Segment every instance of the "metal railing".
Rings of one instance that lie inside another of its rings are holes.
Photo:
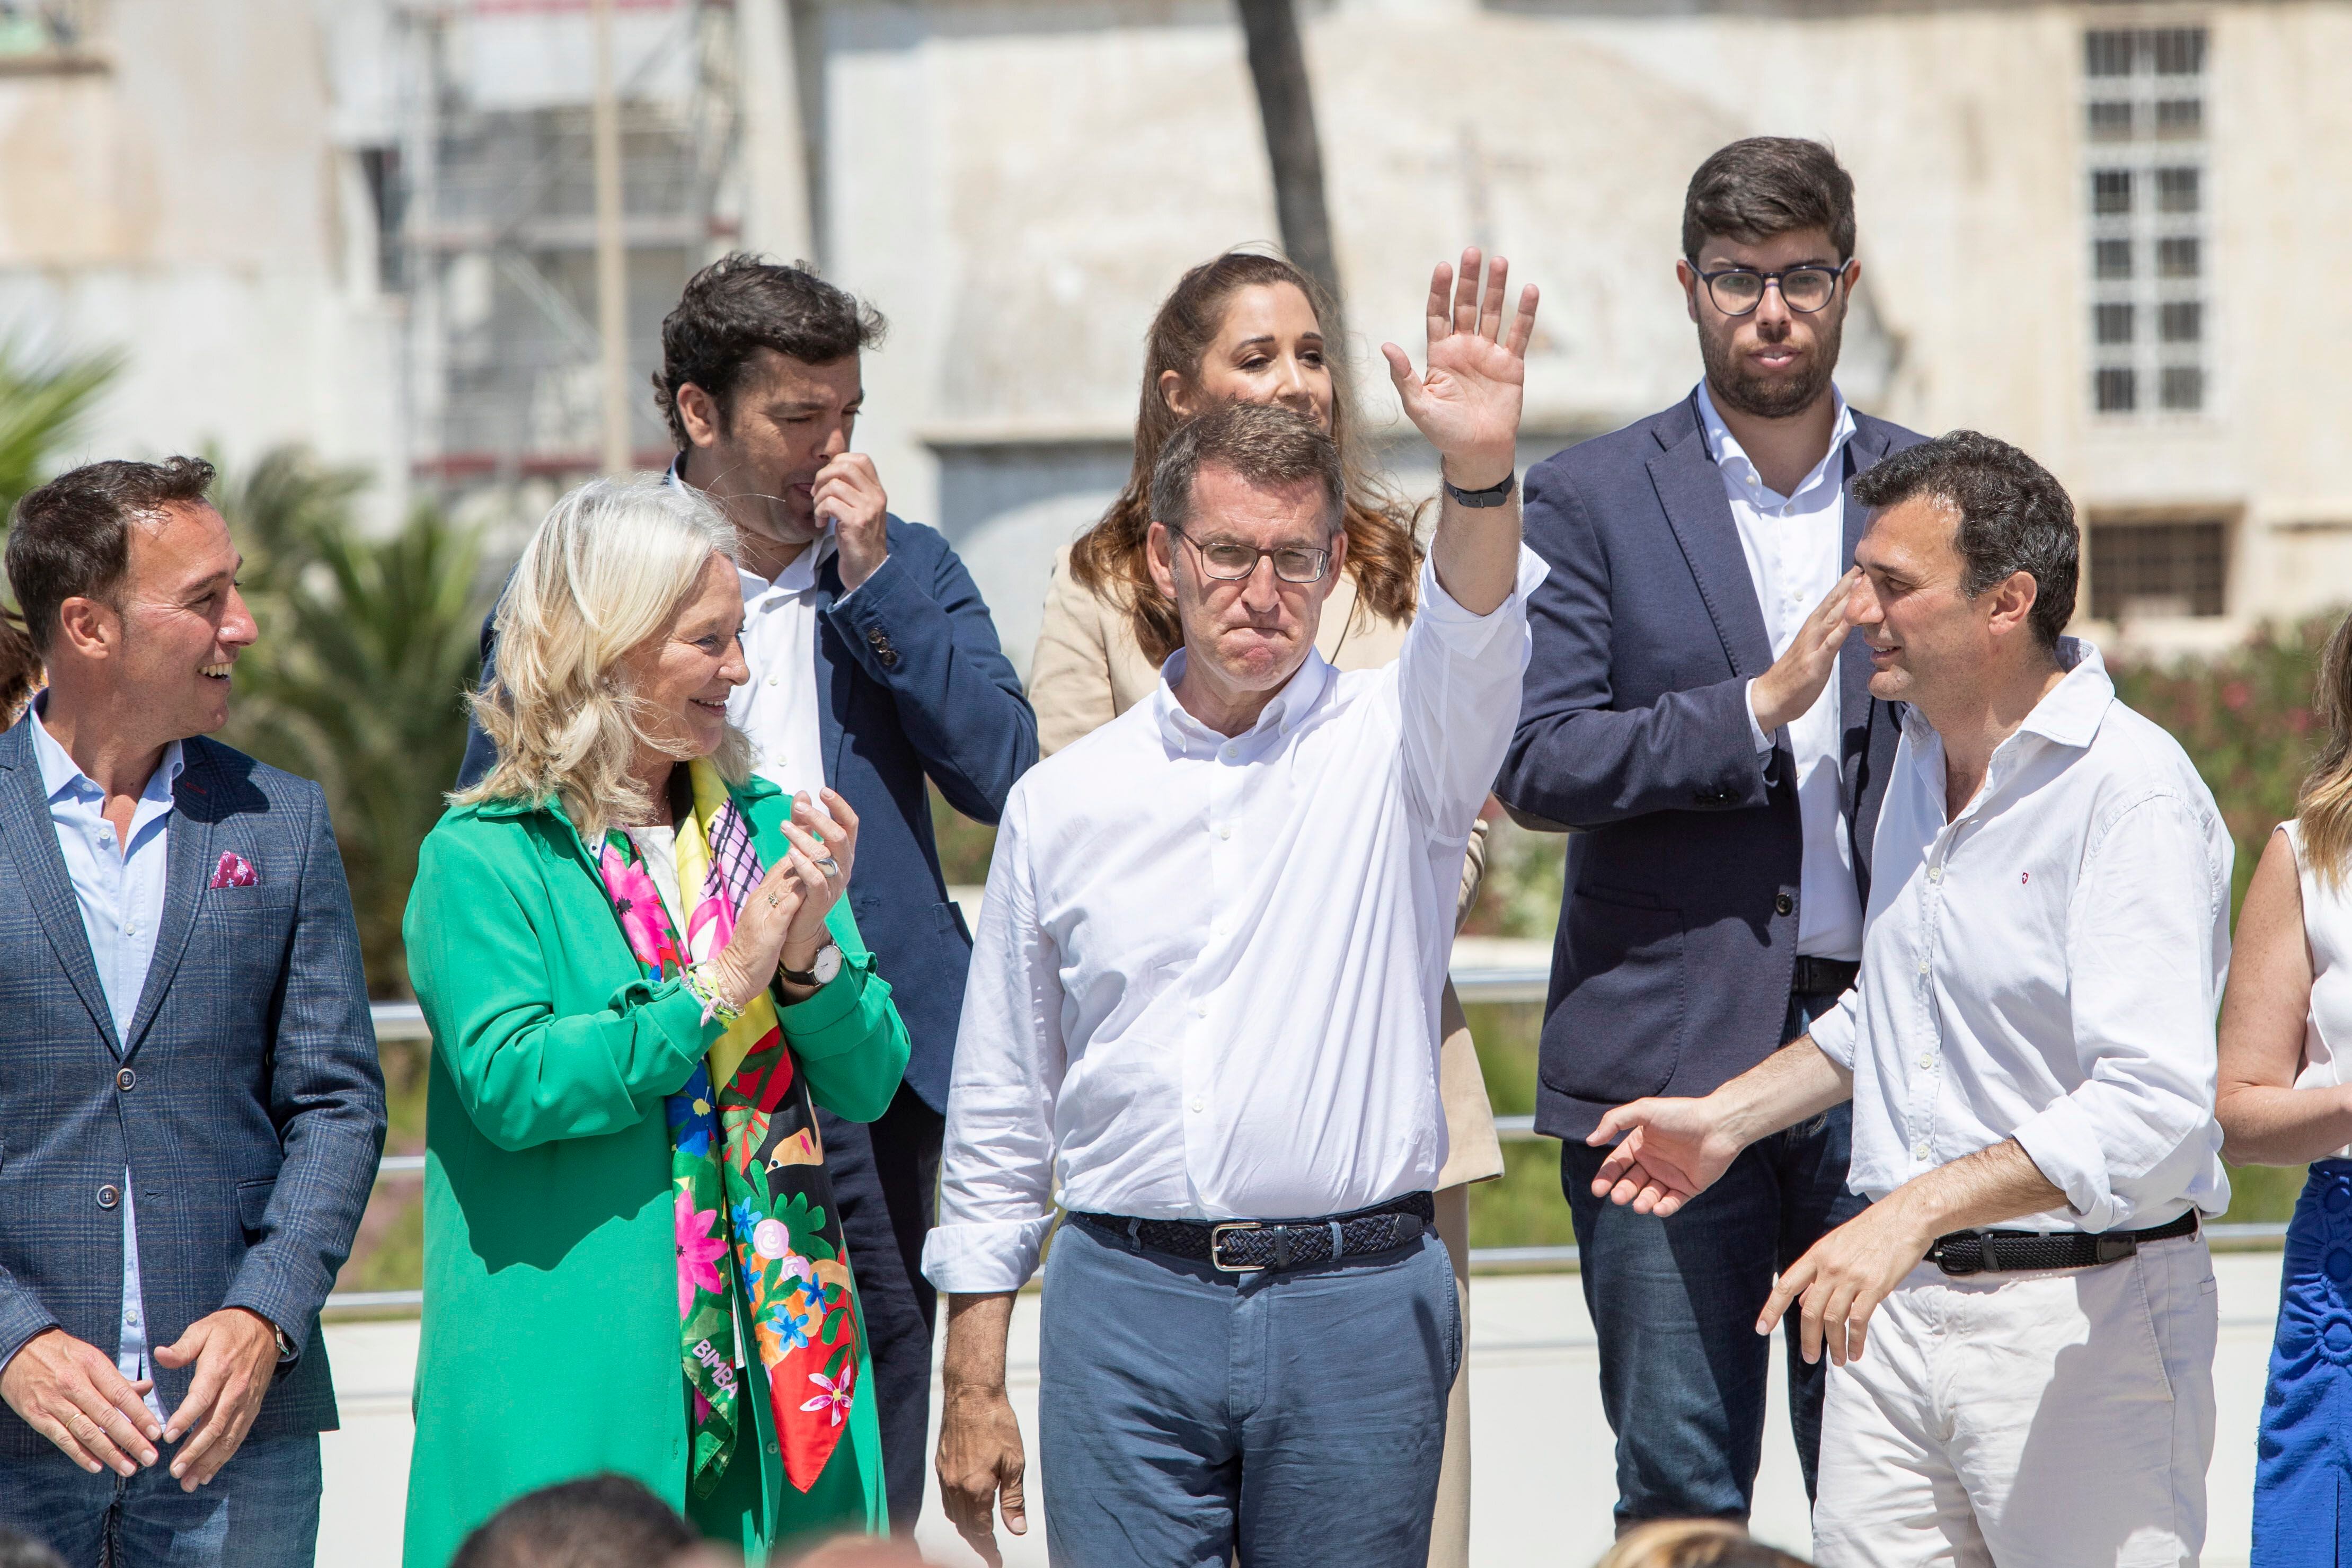
[[[1456,991],[1465,1004],[1540,1004],[1545,998],[1549,976],[1544,968],[1464,967],[1452,974]],[[1574,1245],[1472,1249],[1470,1261],[1473,1270],[1483,1274],[1574,1270],[1579,1264],[1579,1250]],[[2208,1242],[2219,1250],[2254,1249],[2279,1245],[2287,1228],[2281,1223],[2206,1225]],[[414,1311],[421,1305],[422,1291],[336,1292],[328,1298],[326,1308],[336,1312]],[[420,1009],[415,1003],[376,1002],[373,1009],[378,1040],[421,1040],[430,1038]],[[1506,1144],[1541,1141],[1531,1115],[1496,1116],[1497,1136]],[[425,1164],[423,1155],[387,1155],[380,1162],[376,1180],[419,1178]]]

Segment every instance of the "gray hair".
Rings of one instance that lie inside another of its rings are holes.
[[[585,841],[595,842],[613,821],[643,821],[653,804],[628,772],[638,746],[647,743],[642,707],[616,676],[623,657],[664,630],[716,553],[733,561],[738,551],[735,528],[702,492],[652,477],[588,482],[559,499],[534,530],[496,613],[497,661],[494,679],[471,701],[477,717],[498,747],[498,762],[481,783],[450,797],[459,804],[496,799],[557,800]],[[731,784],[748,779],[751,756],[747,738],[730,725],[713,761]]]
[[[1190,518],[1195,481],[1202,467],[1213,466],[1228,470],[1255,486],[1286,486],[1311,479],[1319,483],[1324,492],[1327,533],[1337,533],[1344,520],[1346,481],[1342,460],[1336,443],[1312,419],[1280,406],[1225,402],[1183,424],[1168,442],[1152,470],[1150,491],[1152,518],[1171,529],[1181,529]]]

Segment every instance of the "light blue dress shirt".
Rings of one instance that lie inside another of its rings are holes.
[[[104,817],[105,791],[86,776],[43,724],[46,693],[35,702],[32,737],[54,825],[119,1040],[130,1029],[151,967],[165,901],[169,826],[174,802],[173,784],[184,767],[181,743],[170,742],[135,807],[126,845]],[[142,1298],[132,1178],[127,1168],[122,1185],[123,1287],[118,1365],[126,1379],[149,1376],[147,1330]],[[152,1389],[145,1402],[159,1421],[165,1416]]]

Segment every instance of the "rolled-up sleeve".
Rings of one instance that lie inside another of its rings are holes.
[[[1549,573],[1541,558],[1522,544],[1514,591],[1493,612],[1475,616],[1444,591],[1431,563],[1424,562],[1421,579],[1421,606],[1405,637],[1396,664],[1406,779],[1422,819],[1442,832],[1465,834],[1494,783],[1507,750],[1519,711],[1522,680],[1530,654],[1527,600]]]
[[[1861,985],[1847,988],[1832,1007],[1813,1019],[1806,1031],[1815,1046],[1847,1073],[1854,1072],[1864,1021]]]
[[[2182,800],[2155,794],[2126,809],[2091,847],[2072,904],[2068,961],[2074,1040],[2083,1082],[2018,1127],[2013,1135],[2090,1231],[2127,1226],[2154,1206],[2174,1202],[2220,1146],[2213,1113],[2217,1071],[2215,1007],[2227,951],[2226,915],[2231,867],[2216,863],[2205,828]]]
[[[1040,922],[1027,840],[1025,792],[1016,784],[993,852],[961,1014],[942,1153],[939,1222],[926,1239],[922,1271],[941,1291],[967,1294],[1017,1290],[1034,1271],[1053,1221],[1054,1116],[1066,1063],[1058,950]]]

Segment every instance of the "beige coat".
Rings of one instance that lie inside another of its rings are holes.
[[[1045,598],[1042,625],[1029,671],[1027,693],[1037,716],[1041,752],[1048,756],[1127,710],[1156,687],[1160,674],[1139,649],[1126,612],[1075,581],[1066,547],[1060,552]],[[1437,1184],[1443,1188],[1502,1176],[1503,1163],[1486,1091],[1461,1005],[1450,982],[1442,996],[1441,1092],[1447,1118],[1450,1153]],[[1343,573],[1324,607],[1317,645],[1326,659],[1341,671],[1377,668],[1394,660],[1402,645],[1406,623],[1382,617],[1359,603],[1353,579]],[[1483,821],[1475,825],[1465,857],[1457,910],[1457,927],[1475,904],[1483,870],[1486,829]]]

